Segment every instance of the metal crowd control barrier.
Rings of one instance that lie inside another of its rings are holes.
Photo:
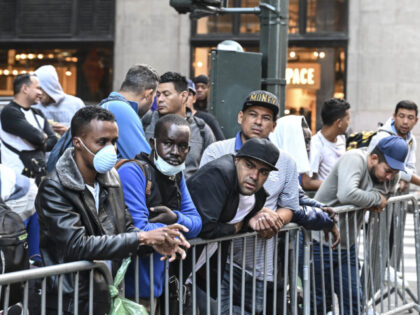
[[[315,239],[311,240],[311,233],[294,224],[288,224],[271,240],[260,239],[256,233],[241,234],[212,240],[195,239],[190,241],[191,245],[189,256],[191,264],[187,267],[187,260],[169,264],[165,263],[161,314],[328,314],[399,314],[404,311],[420,311],[420,306],[417,298],[420,291],[420,252],[419,209],[415,195],[405,195],[389,198],[385,211],[378,213],[368,212],[356,207],[335,207],[342,238],[337,250],[331,251],[331,237],[328,243],[324,242],[322,232],[311,232]],[[74,296],[75,315],[78,313],[79,289],[77,285],[80,271],[90,271],[89,296],[89,314],[95,314],[93,307],[93,269],[100,269],[111,284],[111,274],[105,262],[77,262],[11,273],[0,275],[0,289],[6,294],[2,314],[7,314],[11,283],[24,283],[23,313],[27,315],[29,287],[29,280],[42,279],[41,298],[41,314],[45,314],[47,297],[46,288],[46,278],[59,275],[58,312],[62,314],[63,306],[62,278],[64,274],[74,273],[76,286]],[[408,206],[414,207],[413,220],[415,252],[409,252],[404,240],[406,218]],[[153,254],[148,257],[150,261],[150,291],[149,304],[150,314],[155,314],[156,300],[154,296],[154,283],[160,279],[154,279]],[[409,253],[415,256],[415,276],[408,276],[405,271]],[[199,278],[214,279],[217,289],[215,299],[210,296],[210,285],[208,281],[199,288]],[[227,249],[227,267],[222,270],[222,243]],[[139,286],[144,284],[134,280],[134,300],[139,301]],[[139,279],[138,256],[134,261],[134,279]],[[211,272],[211,258],[216,259],[216,273]],[[203,256],[199,255],[199,248],[204,246]]]
[[[74,281],[75,285],[74,292],[74,314],[78,314],[79,290],[79,274],[83,271],[89,271],[89,315],[95,314],[93,307],[93,273],[95,269],[99,269],[103,274],[108,284],[113,283],[111,273],[106,263],[101,261],[90,262],[86,261],[78,261],[69,263],[15,272],[12,272],[0,275],[0,292],[4,289],[4,305],[0,306],[3,310],[0,314],[4,315],[8,314],[10,295],[10,284],[23,283],[24,287],[23,292],[22,314],[28,314],[29,284],[30,280],[41,280],[41,288],[40,292],[41,298],[40,314],[46,314],[47,301],[48,295],[46,289],[47,283],[47,278],[53,276],[58,276],[58,292],[53,292],[58,295],[58,314],[63,314],[63,275],[71,273],[74,273]]]
[[[191,256],[193,272],[189,275],[185,275],[184,267],[186,263],[180,260],[175,272],[170,272],[169,263],[165,267],[163,301],[164,308],[159,310],[161,314],[294,314],[300,313],[304,306],[303,297],[299,293],[310,292],[302,288],[309,285],[309,279],[301,283],[298,278],[299,258],[299,235],[301,228],[295,224],[287,224],[271,241],[258,238],[257,233],[240,234],[211,240],[196,239],[190,240],[191,247],[189,252]],[[171,308],[169,280],[174,275],[178,278],[177,303],[177,309]],[[217,287],[217,296],[214,300],[210,295],[210,283],[206,280],[206,285],[203,289],[198,288],[198,277],[203,275],[208,279],[216,279]],[[154,280],[153,253],[150,257],[150,300],[150,314],[155,314],[155,301],[153,293]],[[217,274],[212,274],[210,268],[211,250],[207,245],[218,244],[213,256],[217,258]],[[222,242],[228,242],[228,250],[227,267],[222,271]],[[203,255],[205,259],[203,269],[195,270],[199,260],[198,247],[206,245]],[[303,244],[306,255],[306,270],[309,270],[309,247],[310,241],[308,237]],[[139,284],[136,280],[135,291],[135,297],[139,296]],[[191,299],[190,303],[184,304],[186,292]],[[135,278],[138,279],[138,261],[136,261]],[[269,249],[273,250],[271,256]],[[248,251],[242,250],[248,247]],[[309,301],[309,295],[305,298]],[[186,282],[191,284],[185,286]]]
[[[420,286],[418,277],[420,273],[420,251],[419,212],[416,197],[412,195],[404,195],[390,198],[384,211],[377,213],[353,207],[341,207],[335,208],[338,218],[338,223],[341,228],[342,238],[337,250],[331,251],[318,235],[319,242],[314,241],[311,259],[311,293],[310,314],[325,314],[329,312],[343,314],[399,314],[405,311],[420,310],[417,296],[420,291]],[[407,278],[405,269],[407,256],[405,252],[408,248],[403,244],[407,210],[410,203],[413,209],[416,279]]]

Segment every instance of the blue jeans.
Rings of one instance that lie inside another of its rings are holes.
[[[332,265],[330,259],[330,246],[323,246],[323,258],[324,270],[321,269],[321,252],[320,243],[313,241],[313,255],[315,279],[316,297],[316,304],[317,314],[324,314],[323,303],[322,298],[323,294],[322,281],[322,273],[324,277],[326,305],[325,313],[332,309],[333,292],[337,294],[339,303],[341,303],[339,263],[339,250],[332,250]],[[350,314],[350,306],[352,309],[353,315],[361,314],[361,310],[358,306],[358,295],[359,297],[359,302],[362,303],[362,297],[361,282],[359,281],[360,288],[358,291],[357,287],[358,267],[356,261],[356,257],[355,244],[349,248],[350,262],[348,266],[347,249],[341,250],[341,269],[343,301],[343,305],[340,305],[341,313]],[[331,277],[330,268],[333,268],[333,288],[334,292],[331,289]],[[349,292],[349,281],[351,286],[351,292]],[[350,271],[350,280],[349,277],[349,269]],[[350,303],[350,295],[351,297],[351,306]]]
[[[242,270],[234,266],[233,267],[233,285],[232,283],[233,290],[232,294],[233,304],[233,314],[237,314],[240,313],[241,307],[241,290],[242,274]],[[230,276],[230,264],[226,263],[225,272],[224,270],[221,288],[221,314],[229,314],[230,294],[229,290]],[[245,274],[245,303],[244,307],[245,311],[245,314],[252,314],[252,281],[253,277],[246,273]],[[255,302],[255,313],[260,315],[263,311],[263,289],[264,281],[256,279]]]

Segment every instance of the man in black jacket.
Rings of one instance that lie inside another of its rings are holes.
[[[21,74],[16,77],[13,82],[14,98],[2,111],[0,116],[1,120],[0,137],[2,141],[1,158],[2,164],[11,168],[18,174],[22,173],[27,176],[39,179],[44,175],[45,167],[45,152],[49,152],[58,140],[43,113],[38,109],[31,107],[39,101],[42,94],[39,81],[35,75],[25,74]],[[43,170],[36,171],[38,168],[30,162],[35,158],[38,164]]]
[[[263,187],[271,170],[278,170],[275,166],[279,157],[279,150],[268,139],[255,138],[246,141],[236,155],[231,154],[223,156],[210,162],[201,168],[186,182],[194,203],[202,219],[202,229],[199,236],[206,239],[213,239],[231,235],[251,229],[257,231],[264,230],[268,228],[280,229],[282,222],[273,220],[272,216],[256,213],[263,208],[267,195]],[[222,243],[221,271],[225,266],[228,248],[228,243]],[[213,255],[210,260],[210,274],[217,275],[217,255]],[[210,282],[212,298],[216,298],[216,276],[212,276]],[[197,283],[204,290],[206,281],[200,276],[204,274],[200,270],[197,275]],[[210,256],[215,252],[216,248],[206,250]],[[199,300],[202,293],[197,290]],[[199,263],[196,269],[201,267]]]
[[[140,245],[149,245],[164,256],[170,255],[173,260],[177,251],[185,258],[185,253],[178,245],[190,246],[179,231],[188,232],[187,228],[177,224],[146,232],[136,229],[126,208],[118,174],[113,167],[117,159],[115,147],[118,136],[118,128],[112,113],[100,107],[90,106],[77,111],[71,122],[73,147],[66,150],[58,162],[55,170],[41,184],[36,201],[36,209],[39,216],[40,228],[40,248],[45,265],[53,265],[80,260],[105,260],[115,275],[123,258],[136,254]],[[108,284],[100,273],[94,272],[94,293],[93,302],[94,314],[104,314],[109,311],[110,303]],[[74,313],[74,280],[72,275],[65,275],[62,282],[64,311],[70,314]],[[86,314],[88,309],[89,274],[80,273],[79,286],[79,313]],[[57,309],[57,298],[52,297],[58,293],[58,277],[52,277],[48,284],[49,297],[46,306],[53,314]]]

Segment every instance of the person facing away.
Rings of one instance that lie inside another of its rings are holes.
[[[201,230],[201,218],[198,213],[187,188],[183,171],[185,167],[185,162],[189,149],[190,128],[188,122],[179,115],[168,114],[159,119],[156,125],[154,137],[150,141],[152,149],[151,154],[142,153],[133,160],[124,161],[118,170],[121,179],[125,202],[137,228],[148,231],[176,223],[180,224],[188,228],[189,232],[184,235],[188,238],[195,238]],[[149,266],[150,262],[149,256],[139,260],[139,279],[134,279],[134,263],[130,267],[126,276],[126,296],[131,298],[135,296],[134,281],[140,281],[140,299],[141,303],[149,306],[150,288]],[[154,297],[158,298],[163,294],[165,264],[161,259],[161,255],[154,254]]]
[[[321,269],[320,241],[318,233],[313,234],[315,281],[319,284],[323,276],[327,284],[331,283],[330,276],[330,268],[333,268],[334,276],[334,289],[340,300],[340,284],[338,280],[342,278],[343,298],[343,303],[340,310],[345,314],[350,314],[350,307],[353,314],[360,314],[356,301],[361,298],[361,293],[357,286],[357,278],[359,274],[356,258],[356,237],[360,230],[366,210],[373,212],[380,212],[385,208],[388,197],[396,191],[396,187],[399,180],[399,171],[405,171],[404,163],[408,150],[408,146],[402,138],[397,136],[389,136],[380,140],[374,150],[370,154],[367,150],[359,149],[354,149],[346,152],[337,162],[315,195],[316,200],[331,207],[346,205],[352,205],[362,209],[345,214],[340,214],[340,219],[341,253],[338,249],[332,251],[333,261],[330,263],[330,250],[328,246],[324,246],[323,250],[324,256],[324,270]],[[321,286],[316,287],[316,305],[318,313],[323,313],[322,290]],[[332,296],[331,287],[326,284],[327,312],[331,310]],[[338,269],[341,259],[341,277]],[[346,217],[349,223],[347,234]],[[350,295],[353,302],[350,306]],[[348,243],[351,248],[346,248]],[[356,221],[356,225],[352,223]]]
[[[73,115],[81,108],[86,106],[80,98],[64,93],[61,85],[59,81],[56,69],[51,65],[44,65],[35,70],[35,73],[39,80],[42,91],[42,94],[40,100],[34,107],[42,111],[46,118],[49,120],[54,131],[61,135],[63,135],[69,127]]]
[[[194,108],[199,111],[207,111],[208,109],[209,86],[209,80],[208,76],[204,75],[200,75],[193,78],[193,84],[194,82],[196,88],[197,94],[196,100],[194,104]]]
[[[196,95],[197,93],[195,85],[192,80],[188,79],[188,92],[187,107],[191,110],[193,115],[202,119],[206,122],[211,129],[215,137],[216,141],[225,140],[225,137],[219,123],[214,115],[208,112],[204,111],[198,111],[194,108],[194,104],[196,101]]]
[[[380,128],[377,133],[372,139],[369,145],[368,150],[370,153],[375,147],[379,141],[379,140],[390,135],[394,135],[402,137],[406,142],[409,148],[405,164],[406,168],[406,172],[400,173],[399,190],[402,192],[407,191],[408,184],[412,183],[418,186],[420,185],[420,177],[416,173],[416,146],[417,148],[416,140],[412,132],[412,130],[418,122],[418,109],[417,104],[409,100],[403,100],[397,103],[393,116],[389,118],[387,122]]]
[[[175,72],[166,72],[161,76],[157,90],[157,94],[158,110],[152,113],[150,120],[145,128],[146,138],[149,140],[153,138],[155,126],[160,117],[170,114],[177,114],[184,118],[189,123],[191,131],[190,144],[191,149],[188,153],[186,161],[186,169],[184,174],[187,179],[196,172],[199,167],[202,154],[209,145],[214,142],[214,136],[209,126],[200,118],[193,116],[191,110],[186,106],[188,98],[188,83],[186,78],[180,74]]]
[[[173,260],[177,251],[185,258],[185,253],[178,245],[189,246],[181,232],[188,232],[187,228],[177,224],[150,231],[142,231],[134,227],[131,217],[125,205],[123,193],[117,171],[113,168],[117,160],[115,147],[118,137],[118,128],[112,113],[98,106],[89,106],[81,109],[75,114],[71,122],[73,148],[68,148],[58,162],[55,170],[41,183],[35,204],[40,226],[40,247],[43,261],[46,266],[81,260],[105,260],[115,276],[123,258],[134,255],[138,252],[140,245],[150,245],[158,252],[164,255],[171,255]],[[102,274],[95,271],[93,305],[95,314],[106,314],[110,308],[109,288]],[[74,310],[74,280],[70,274],[63,276],[63,309],[65,314],[72,314]],[[79,282],[79,313],[87,314],[89,290],[89,276],[81,272]],[[58,291],[58,277],[52,277],[48,283],[49,298],[47,302],[47,307],[50,313],[57,313],[57,298],[52,298]]]
[[[31,159],[36,158],[38,163],[45,166],[45,152],[50,152],[57,141],[55,134],[43,113],[40,110],[32,107],[40,100],[42,93],[39,81],[36,75],[26,74],[21,74],[15,77],[13,84],[14,94],[14,98],[9,104],[5,106],[1,113],[0,118],[1,123],[0,136],[2,142],[1,155],[1,160],[3,164],[11,168],[18,174],[23,174],[31,177],[35,176]]]
[[[320,131],[312,137],[310,153],[310,157],[311,167],[314,174],[310,177],[306,174],[302,174],[302,187],[306,190],[317,190],[328,175],[339,158],[343,155],[346,150],[346,141],[345,134],[348,128],[350,121],[350,105],[345,99],[332,98],[324,102],[321,114],[323,125]]]

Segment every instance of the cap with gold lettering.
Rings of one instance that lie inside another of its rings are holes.
[[[275,120],[277,116],[279,111],[279,102],[276,96],[270,92],[261,90],[256,90],[258,91],[252,91],[248,96],[245,101],[243,105],[242,111],[244,112],[245,110],[251,106],[261,106],[266,107],[272,110],[274,118]]]

